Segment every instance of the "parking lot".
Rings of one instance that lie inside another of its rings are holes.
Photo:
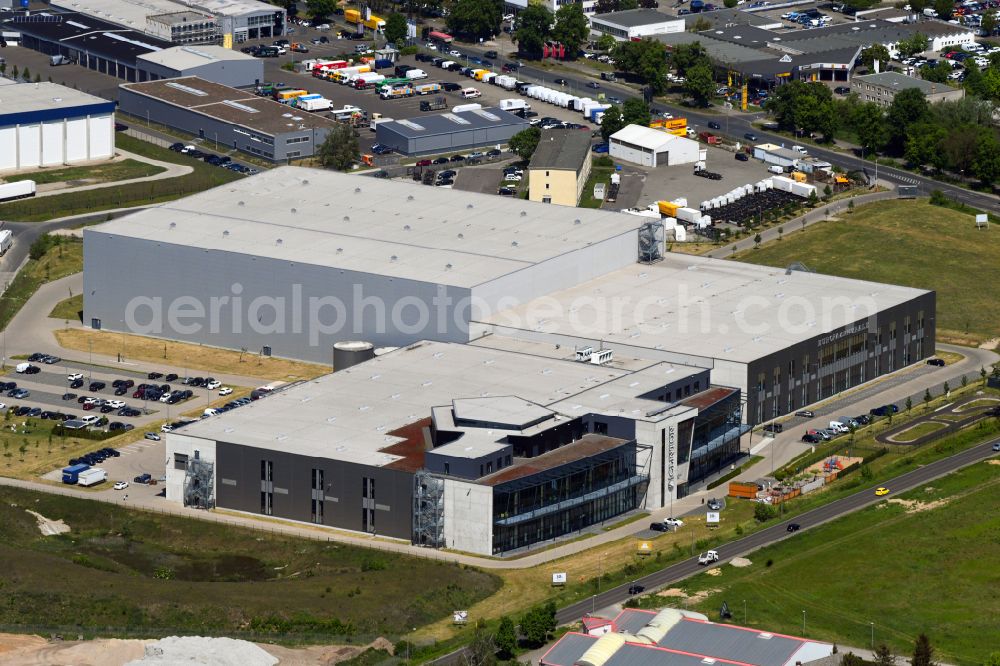
[[[111,422],[118,422],[133,425],[137,430],[154,421],[168,420],[219,399],[218,390],[209,390],[205,388],[191,388],[193,394],[191,398],[172,405],[132,398],[135,387],[142,383],[154,383],[146,374],[125,369],[110,368],[64,359],[57,364],[32,363],[41,370],[35,374],[18,373],[11,371],[3,377],[3,381],[16,383],[18,389],[27,389],[31,394],[24,398],[16,398],[7,394],[13,389],[8,389],[0,400],[6,408],[27,407],[78,417],[88,414],[105,417]],[[121,401],[125,406],[141,412],[136,416],[118,416],[118,409],[102,412],[100,408],[85,410],[78,400],[87,397]],[[133,381],[135,385],[121,395],[115,395],[114,382],[121,379]],[[83,385],[77,388],[71,388],[67,377],[71,374],[80,374]],[[105,388],[94,391],[90,390],[91,382],[104,382]],[[186,388],[178,378],[170,387],[174,389]],[[164,383],[161,377],[154,382],[160,384]]]
[[[647,174],[637,206],[643,207],[661,200],[672,200],[678,197],[687,197],[688,207],[697,208],[701,202],[721,195],[739,186],[755,183],[772,175],[767,170],[767,165],[759,160],[739,161],[735,159],[733,152],[712,146],[708,146],[707,170],[722,174],[723,179],[715,181],[694,175],[693,165],[683,165],[647,170]]]

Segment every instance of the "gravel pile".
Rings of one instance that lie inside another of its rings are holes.
[[[195,637],[168,637],[146,646],[144,659],[128,662],[127,666],[191,666],[195,665],[214,666],[275,666],[279,660],[258,646],[249,642],[227,638]]]

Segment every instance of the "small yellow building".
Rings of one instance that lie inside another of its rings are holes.
[[[529,200],[539,202],[571,206],[577,205],[591,170],[590,150],[591,146],[590,133],[586,131],[575,129],[542,130],[540,141],[528,165],[529,193]]]

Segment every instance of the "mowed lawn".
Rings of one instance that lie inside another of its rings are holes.
[[[922,632],[928,634],[941,662],[960,665],[981,665],[1000,643],[1000,465],[983,462],[900,496],[909,506],[890,500],[823,526],[797,534],[779,544],[748,554],[754,564],[742,569],[725,564],[718,576],[700,574],[683,585],[689,593],[698,590],[713,591],[697,608],[716,621],[722,601],[728,602],[735,623],[744,623],[744,599],[750,626],[801,636],[805,610],[806,636],[834,642],[843,649],[870,647],[873,622],[876,643],[886,642],[900,654],[911,654],[915,637]]]
[[[781,240],[735,255],[736,260],[779,267],[799,261],[817,272],[933,290],[937,292],[938,339],[960,342],[977,342],[1000,335],[1000,308],[995,307],[1000,294],[1000,225],[991,225],[990,230],[976,230],[973,216],[929,204],[926,200],[901,200],[876,203],[861,207],[837,220],[825,222],[786,236]]]
[[[466,609],[498,589],[502,581],[490,574],[449,563],[319,541],[291,538],[204,521],[130,510],[100,502],[0,487],[0,625],[38,632],[151,635],[205,633],[254,638],[264,636],[290,642],[366,641],[380,635],[394,640],[457,609]],[[66,522],[72,531],[58,536],[41,536],[34,518],[26,509]]]

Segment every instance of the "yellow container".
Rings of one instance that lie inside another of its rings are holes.
[[[687,124],[685,118],[674,118],[665,120],[664,127],[669,130],[682,129],[686,128]]]
[[[686,128],[682,127],[677,129],[668,129],[666,132],[676,136],[685,137],[686,135]]]
[[[790,174],[793,179],[797,182],[804,183],[807,179],[806,174],[802,172],[795,171]]]
[[[353,23],[357,24],[362,22],[361,13],[358,9],[347,9],[344,13],[345,20],[349,23]]]
[[[657,203],[660,214],[669,217],[675,217],[679,206],[673,202],[665,201],[658,201]]]

